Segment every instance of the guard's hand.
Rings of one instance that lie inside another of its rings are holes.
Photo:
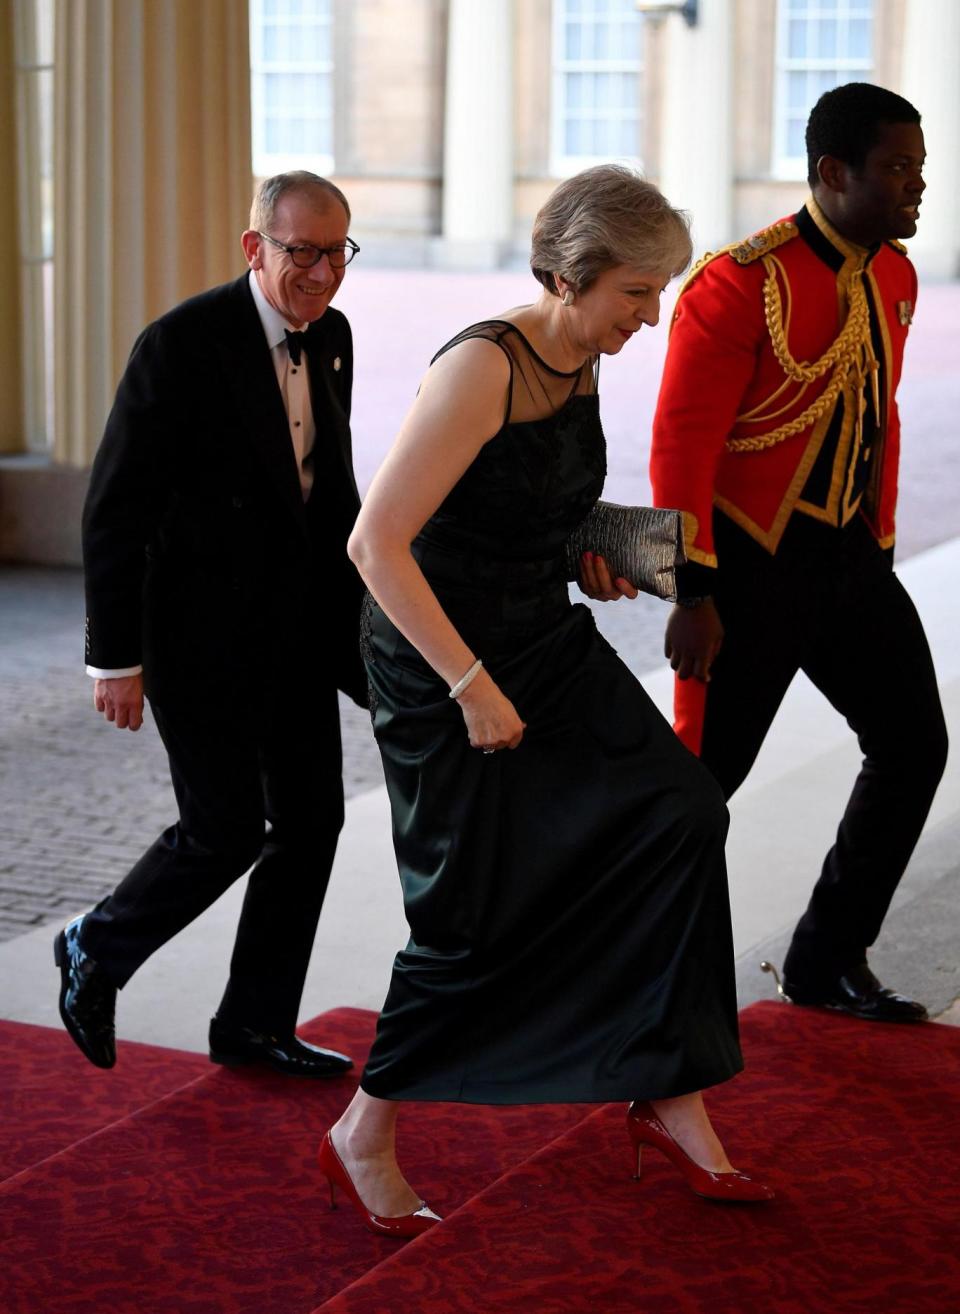
[[[457,701],[463,714],[471,746],[480,750],[514,749],[520,744],[526,725],[520,718],[511,701],[505,696],[492,678],[485,670],[481,670]]]
[[[588,551],[581,556],[578,584],[582,592],[593,600],[617,600],[623,597],[634,598],[638,597],[638,590],[625,578],[613,578],[606,562],[603,557]]]
[[[142,673],[137,675],[106,679],[96,678],[94,685],[94,703],[97,711],[103,714],[107,720],[114,723],[120,729],[139,730],[143,722],[144,691]]]
[[[722,645],[724,634],[723,626],[712,598],[706,598],[695,608],[674,607],[667,624],[664,648],[665,655],[681,680],[693,677],[705,683],[709,682],[711,667]]]

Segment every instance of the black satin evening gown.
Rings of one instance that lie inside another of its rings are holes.
[[[414,553],[450,619],[528,724],[519,749],[486,755],[469,745],[461,711],[442,680],[369,598],[362,625],[375,733],[383,758],[410,939],[399,954],[361,1087],[380,1098],[493,1103],[609,1101],[679,1095],[723,1081],[740,1070],[732,944],[724,855],[727,813],[719,790],[703,766],[682,746],[632,674],[598,633],[589,607],[571,604],[564,575],[564,542],[602,492],[606,462],[593,370],[561,374],[546,366],[512,324],[496,320],[470,327],[442,350],[475,336],[497,344],[511,362],[511,385],[503,427],[481,452],[415,541]]]

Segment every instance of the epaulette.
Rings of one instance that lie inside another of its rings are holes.
[[[776,223],[741,242],[728,248],[728,253],[739,265],[744,266],[751,264],[797,236],[798,230],[797,225],[790,220]]]
[[[725,255],[729,255],[741,266],[748,265],[784,244],[798,234],[798,229],[791,220],[776,223],[743,241],[725,246],[714,252],[707,252],[697,261],[686,276],[678,292],[678,301],[707,266]]]
[[[903,243],[896,239],[888,239],[888,245],[903,256],[908,256],[908,248]]]

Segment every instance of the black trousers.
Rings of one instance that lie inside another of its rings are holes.
[[[286,707],[229,712],[215,716],[178,706],[151,708],[167,752],[180,816],[144,854],[118,887],[85,918],[82,945],[120,988],[155,950],[211,905],[238,878],[252,866],[235,941],[227,987],[218,1013],[221,1018],[273,1034],[291,1034],[296,1022],[308,962],[344,814],[337,691],[331,686],[311,687],[307,698],[292,698]]]
[[[775,556],[771,556],[720,513],[715,518],[720,569],[716,600],[726,634],[707,689],[701,756],[729,798],[746,777],[793,676],[802,669],[857,734],[864,760],[809,904],[796,929],[783,970],[792,980],[824,982],[863,961],[877,936],[895,890],[921,832],[946,762],[947,734],[930,652],[917,611],[880,548],[859,515],[842,531],[796,514]]]

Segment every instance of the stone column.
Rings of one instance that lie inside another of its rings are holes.
[[[56,37],[55,194],[55,459],[78,466],[89,464],[98,443],[118,379],[136,335],[145,324],[184,297],[238,275],[244,267],[238,236],[246,225],[251,189],[248,13],[244,0],[59,0]]]
[[[509,251],[513,221],[513,33],[511,0],[450,0],[447,59],[442,222],[442,240],[438,248],[438,263],[479,268],[497,267]]]
[[[698,24],[692,28],[676,13],[661,21],[666,22],[664,85],[660,155],[661,164],[659,184],[671,203],[692,212],[695,256],[733,240],[733,132],[732,103],[734,8],[732,0],[700,0]]]
[[[35,418],[25,413],[25,393],[22,306],[31,289],[34,272],[32,263],[40,237],[39,196],[22,194],[18,174],[17,126],[15,104],[18,75],[15,68],[14,5],[5,5],[0,10],[0,174],[7,183],[0,194],[0,230],[7,234],[8,252],[16,252],[19,258],[8,262],[5,279],[0,280],[0,376],[0,453],[18,452],[26,449],[28,432],[37,424],[42,425],[42,371],[31,399],[40,413]]]
[[[954,0],[907,0],[906,8],[902,73],[899,91],[916,106],[921,115],[927,152],[926,187],[916,236],[908,242],[910,254],[922,275],[951,279],[960,275],[960,230],[956,221],[960,206],[960,159],[956,148],[960,134],[960,5]]]

